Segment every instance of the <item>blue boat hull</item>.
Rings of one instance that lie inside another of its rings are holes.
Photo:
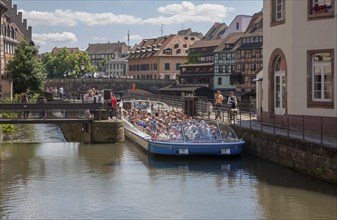
[[[230,143],[208,143],[210,144],[204,143],[193,144],[183,143],[173,143],[157,142],[148,141],[148,146],[147,150],[153,154],[168,155],[211,155],[240,155],[242,152],[242,146],[246,142],[242,141]]]

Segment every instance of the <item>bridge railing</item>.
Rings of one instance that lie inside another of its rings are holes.
[[[53,102],[44,104],[38,103],[0,103],[0,115],[1,119],[20,119],[24,118],[25,114],[24,113],[28,114],[28,118],[33,119],[41,118],[48,119],[66,118],[69,119],[80,119],[94,117],[94,112],[104,112],[108,110],[105,104],[99,103],[62,103]]]

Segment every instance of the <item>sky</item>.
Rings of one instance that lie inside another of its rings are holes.
[[[180,30],[190,28],[194,31],[206,34],[207,32],[215,22],[226,23],[228,26],[237,15],[251,15],[262,10],[263,0],[217,0],[213,1],[193,0],[189,1],[139,0],[12,0],[13,4],[17,5],[19,11],[23,12],[23,18],[27,19],[28,25],[32,26],[33,36],[33,40],[39,47],[39,53],[49,52],[55,47],[77,47],[81,50],[87,50],[89,43],[123,42],[128,43],[127,37],[129,32],[129,45],[132,46],[144,39],[158,37],[164,35],[175,34]]]

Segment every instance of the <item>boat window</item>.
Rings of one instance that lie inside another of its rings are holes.
[[[157,140],[161,141],[176,142],[181,142],[185,141],[183,139],[182,127],[181,124],[173,124],[173,125],[168,127],[165,129],[161,130],[158,136],[157,135]]]
[[[185,141],[191,143],[196,143],[215,142],[221,142],[221,137],[216,123],[208,123],[204,121],[199,121],[201,122],[196,122],[184,123],[183,126],[185,137]]]
[[[232,128],[228,126],[223,124],[219,124],[219,127],[221,132],[222,138],[224,142],[233,142],[238,141],[238,138],[235,132]]]

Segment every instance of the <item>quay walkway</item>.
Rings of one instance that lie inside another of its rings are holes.
[[[258,120],[257,115],[251,112],[242,112],[235,117],[235,120],[232,120],[231,123],[237,126],[267,133],[272,134],[279,135],[291,138],[302,140],[309,142],[320,144],[330,147],[337,148],[337,133],[335,136],[331,135],[327,135],[323,132],[317,131],[319,132],[315,132],[304,130],[297,130],[284,127],[280,127],[273,124],[269,124],[261,123],[261,120]],[[218,119],[218,121],[222,121],[229,124],[228,116],[226,112],[221,115],[223,116],[222,120]],[[215,115],[214,111],[211,115],[210,120],[215,120]],[[209,118],[203,115],[202,119],[207,119]]]

